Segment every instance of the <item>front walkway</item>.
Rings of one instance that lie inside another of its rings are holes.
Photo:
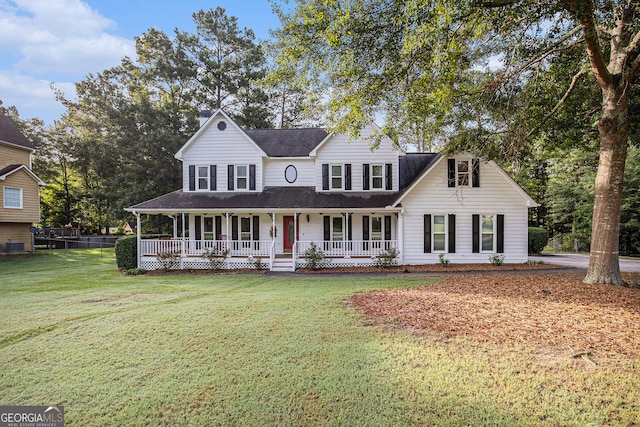
[[[529,260],[535,262],[542,262],[546,264],[552,264],[565,266],[583,269],[587,269],[589,264],[589,255],[579,254],[543,254],[545,255],[529,256]],[[640,272],[640,259],[626,259],[620,258],[619,263],[621,272]]]

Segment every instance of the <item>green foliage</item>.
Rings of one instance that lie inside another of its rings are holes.
[[[201,257],[209,261],[209,269],[214,270],[222,270],[225,266],[225,261],[228,256],[230,252],[229,249],[221,250],[218,248],[213,248],[209,249],[206,249]]]
[[[156,255],[156,260],[161,264],[161,269],[165,271],[169,271],[174,269],[178,269],[180,265],[180,253],[178,252],[166,251],[168,252],[158,252]]]
[[[548,233],[546,229],[537,227],[528,227],[528,254],[537,254],[541,253],[548,243]]]
[[[264,270],[268,268],[268,264],[263,262],[262,258],[260,257],[255,257],[250,256],[247,261],[253,265],[255,269],[260,270]]]
[[[125,236],[117,239],[115,245],[116,261],[117,267],[121,270],[129,270],[137,267],[137,236]]]
[[[131,268],[125,270],[125,274],[131,276],[143,275],[144,274],[148,271],[147,270],[140,268]]]
[[[505,256],[504,254],[495,254],[490,256],[489,255],[489,260],[492,265],[495,266],[502,266],[504,262]]]
[[[444,267],[448,266],[449,262],[449,260],[445,258],[445,254],[444,253],[440,253],[438,257],[439,257],[439,265],[444,266]]]
[[[326,266],[330,261],[330,259],[326,258],[323,251],[313,241],[309,248],[305,252],[305,260],[306,262],[305,267],[315,271],[320,269]]]
[[[394,248],[390,248],[385,250],[378,253],[374,258],[374,263],[378,268],[383,269],[397,264],[397,258],[400,253],[398,249]]]

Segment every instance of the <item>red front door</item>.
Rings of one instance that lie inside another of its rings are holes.
[[[283,229],[282,233],[283,237],[283,244],[284,250],[289,252],[292,250],[293,244],[297,238],[299,233],[297,231],[294,235],[295,223],[293,216],[283,216]]]

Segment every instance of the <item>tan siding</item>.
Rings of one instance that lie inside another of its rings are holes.
[[[0,169],[13,164],[22,164],[30,166],[30,151],[23,149],[15,148],[0,144]]]
[[[0,244],[2,247],[3,251],[6,250],[6,244],[8,241],[15,242],[20,242],[24,243],[25,251],[32,251],[30,228],[31,224],[19,223],[0,223]]]
[[[40,217],[39,190],[38,183],[34,181],[32,177],[23,169],[8,176],[4,181],[0,181],[0,221],[5,222],[10,222],[31,223],[39,221]],[[4,208],[4,187],[19,188],[23,189],[23,205],[22,209]]]

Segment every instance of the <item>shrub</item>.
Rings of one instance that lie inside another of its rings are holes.
[[[502,266],[502,265],[504,262],[505,257],[504,254],[497,254],[489,256],[489,260],[493,266]]]
[[[449,260],[445,258],[445,254],[444,253],[440,253],[439,256],[439,265],[444,266],[444,267],[448,266],[449,262]]]
[[[319,269],[327,265],[330,260],[325,257],[323,252],[316,244],[312,242],[309,248],[305,252],[306,268],[309,268],[314,271]]]
[[[258,270],[262,270],[267,269],[267,264],[263,262],[261,258],[259,257],[255,257],[251,256],[247,259],[249,263],[250,263]]]
[[[116,240],[115,249],[117,267],[121,270],[126,270],[138,267],[137,266],[137,240],[136,236],[125,236],[127,237],[122,237]]]
[[[230,252],[229,249],[221,250],[217,248],[213,248],[211,249],[206,249],[202,256],[204,258],[208,260],[210,265],[210,270],[218,270],[223,269],[225,265],[225,261]]]
[[[126,275],[131,275],[133,276],[146,274],[147,270],[140,268],[131,268],[125,270]]]
[[[528,254],[539,254],[544,249],[548,242],[548,234],[547,230],[542,228],[536,227],[528,227]]]
[[[161,265],[162,270],[167,271],[178,268],[179,264],[180,253],[174,252],[159,252],[156,256],[157,260]]]
[[[396,265],[396,259],[400,252],[395,248],[390,248],[386,250],[379,252],[374,258],[374,262],[377,267],[381,269],[392,266],[392,265]]]

